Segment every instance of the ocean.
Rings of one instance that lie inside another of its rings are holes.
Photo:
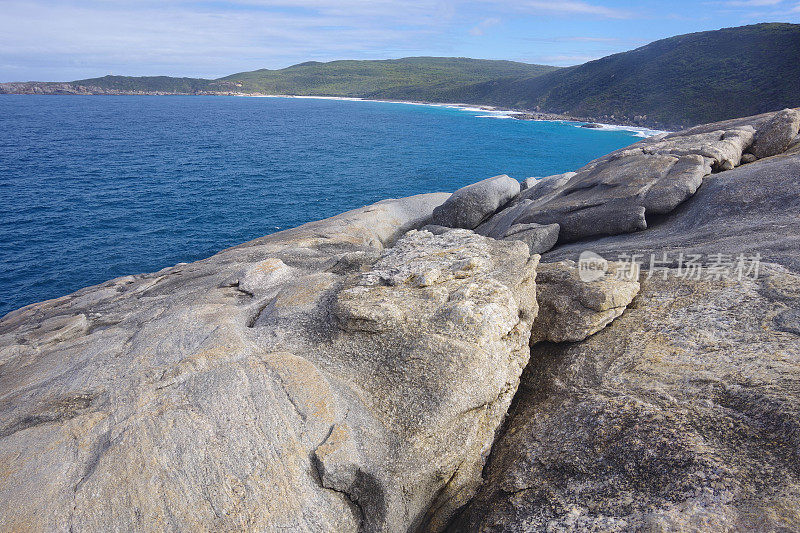
[[[448,191],[500,173],[519,179],[574,170],[592,159],[640,140],[642,133],[615,128],[587,129],[572,123],[520,121],[480,109],[330,99],[197,96],[50,96],[0,95],[0,316],[16,308],[123,275],[153,271],[178,263],[203,259],[227,247],[383,199],[437,191]]]

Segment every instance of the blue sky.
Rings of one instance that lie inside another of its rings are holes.
[[[108,74],[214,77],[260,68],[280,68],[307,60],[378,59],[425,55],[502,59],[569,66],[632,48],[672,35],[761,22],[800,22],[800,0],[637,1],[567,0],[479,0],[469,1],[447,0],[237,0],[229,1],[123,0],[0,0],[0,81],[71,80]]]

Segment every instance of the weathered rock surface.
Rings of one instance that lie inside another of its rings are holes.
[[[535,263],[523,243],[494,241],[460,229],[440,236],[413,231],[388,248],[407,228],[422,225],[446,195],[426,195],[381,203],[236,247],[203,261],[116,280],[10,313],[0,323],[0,529],[12,531],[198,530],[391,531],[441,528],[454,509],[467,502],[480,480],[481,467],[528,359],[529,330],[536,314]]]
[[[531,342],[547,339],[551,269],[562,269],[556,261],[575,258],[588,249],[610,259],[642,262],[641,291],[623,313],[604,328],[580,342],[537,342],[508,418],[485,469],[486,480],[479,493],[450,526],[451,531],[800,531],[800,335],[800,187],[800,147],[706,177],[697,193],[643,231],[561,246],[545,254],[536,279],[540,307]],[[773,114],[696,128],[690,135],[751,126],[760,132]],[[691,256],[699,257],[702,271],[686,267]],[[747,257],[746,271],[738,271],[737,257]],[[579,306],[562,306],[573,314]],[[566,283],[568,291],[582,286]],[[555,335],[553,341],[571,340]]]
[[[800,276],[779,266],[767,266],[759,280],[694,280],[679,278],[673,270],[665,281],[660,275],[642,281],[642,288],[633,306],[606,328],[580,343],[536,344],[503,433],[494,446],[486,471],[486,482],[475,499],[452,526],[451,531],[490,532],[545,531],[800,531],[800,344],[796,333],[787,332],[781,319],[800,307]]]
[[[528,178],[521,183],[521,190],[526,192],[520,197],[534,199],[539,196],[552,191],[562,186],[577,173],[575,172],[569,172],[561,174],[542,177],[532,177]]]
[[[540,265],[537,276],[537,298],[539,305],[539,311],[531,337],[531,345],[541,341],[564,342],[574,342],[581,341],[604,328],[622,314],[639,291],[638,272],[625,270],[626,264],[610,262],[605,272],[598,272],[597,277],[581,279],[578,266],[573,260]]]
[[[743,153],[741,159],[741,164],[745,164],[754,162],[758,159],[756,156],[751,153]]]
[[[475,229],[485,218],[490,216],[520,193],[520,185],[518,181],[505,175],[500,175],[463,187],[452,194],[450,198],[434,210],[432,224],[455,228]]]
[[[741,254],[751,257],[760,254],[763,261],[778,263],[800,272],[800,192],[800,147],[795,147],[788,152],[706,177],[702,186],[693,197],[646,231],[597,239],[592,241],[565,245],[551,251],[545,256],[546,261],[557,261],[563,259],[577,260],[582,251],[589,249],[610,260],[639,255],[638,260],[649,264],[652,255],[661,266],[670,265],[677,268],[681,253],[686,260],[692,255],[701,255],[706,262],[719,253],[733,261]]]
[[[597,164],[580,172],[568,181],[564,187],[533,201],[513,223],[559,224],[561,228],[559,241],[567,242],[598,235],[634,232],[648,227],[645,217],[648,207],[655,213],[667,212],[691,195],[700,186],[703,176],[711,172],[710,164],[702,157],[697,155],[682,156],[636,153],[632,153],[608,163]]]
[[[583,239],[641,231],[648,227],[648,220],[668,214],[693,195],[711,172],[728,171],[740,165],[745,151],[754,149],[760,153],[774,155],[787,149],[797,132],[799,112],[795,110],[786,111],[706,125],[675,133],[655,136],[591,162],[576,172],[527,182],[520,196],[503,210],[487,220],[475,230],[482,234],[500,238],[505,229],[515,224],[560,224],[559,243],[566,243]],[[760,150],[759,144],[773,148]]]
[[[451,231],[455,228],[448,228],[450,227],[428,224],[419,229],[427,231],[435,235],[440,235],[449,231]]]
[[[756,157],[761,158],[773,156],[783,152],[787,149],[794,139],[800,128],[800,111],[791,109],[787,109],[776,114],[760,129],[754,143],[750,150]]]
[[[515,224],[506,230],[502,237],[503,240],[517,240],[526,243],[531,254],[540,254],[552,248],[557,243],[560,227],[558,224],[543,225],[537,224]]]

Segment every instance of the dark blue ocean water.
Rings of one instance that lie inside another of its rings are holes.
[[[452,189],[502,172],[519,179],[573,170],[594,158],[638,140],[631,132],[582,129],[570,124],[480,118],[480,111],[390,103],[271,98],[150,96],[34,96],[0,95],[0,314],[33,302],[58,296],[121,275],[151,271],[174,264],[204,258],[231,245],[387,198]]]

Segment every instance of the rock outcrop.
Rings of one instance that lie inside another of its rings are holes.
[[[482,465],[528,360],[530,327],[536,315],[535,262],[523,243],[495,241],[462,229],[439,236],[413,231],[385,249],[411,227],[422,225],[447,195],[428,195],[386,202],[239,246],[197,263],[119,279],[11,313],[0,322],[0,461],[2,465],[0,525],[3,530],[94,531],[117,529],[371,531],[441,530],[455,509],[465,504],[479,485]]]
[[[494,445],[479,494],[450,525],[450,531],[794,531],[800,529],[800,426],[800,274],[800,221],[796,214],[800,204],[800,147],[791,145],[786,152],[705,177],[698,192],[647,230],[561,246],[543,255],[536,282],[540,308],[531,341],[547,332],[549,270],[590,250],[610,260],[623,259],[627,267],[641,266],[640,293],[614,322],[580,342],[537,342],[503,430]],[[751,125],[758,133],[777,120],[767,115],[695,128],[689,135]]]
[[[608,327],[581,343],[542,343],[533,347],[530,363],[502,434],[493,448],[482,490],[450,529],[469,532],[578,531],[630,532],[637,531],[797,531],[800,523],[800,341],[786,324],[800,304],[800,276],[781,267],[766,267],[760,280],[686,280],[672,270],[667,278],[643,276],[642,288],[633,306]]]
[[[454,192],[450,198],[434,210],[432,224],[455,228],[473,229],[512,199],[520,192],[520,183],[506,175],[499,175],[461,188]]]
[[[626,271],[626,265],[612,262],[607,264],[607,268],[596,276],[581,276],[578,265],[572,261],[542,264],[537,276],[537,297],[539,304],[539,311],[531,338],[531,345],[541,341],[562,342],[575,342],[583,340],[604,328],[622,314],[639,291],[638,271]]]
[[[800,147],[794,110],[697,127],[652,138],[589,163],[577,172],[532,181],[524,188],[504,175],[456,191],[386,201],[246,243],[199,262],[117,279],[9,313],[0,324],[0,531],[211,530],[320,531],[800,531],[800,285]]]
[[[551,249],[557,242],[560,229],[559,224],[540,225],[542,224],[514,224],[506,230],[500,238],[504,240],[518,240],[524,242],[528,247],[530,253],[539,254]]]
[[[785,151],[796,137],[800,128],[800,111],[791,109],[787,109],[777,114],[773,117],[760,129],[757,137],[750,150],[753,155],[758,158],[762,158],[777,155]]]
[[[695,127],[681,132],[657,135],[593,161],[576,172],[525,180],[520,193],[494,215],[488,216],[474,229],[481,234],[502,240],[512,226],[532,224],[545,225],[559,224],[558,243],[562,244],[588,239],[637,232],[648,228],[648,220],[652,223],[671,213],[696,192],[705,179],[762,157],[780,154],[792,147],[800,125],[800,111],[788,109],[780,112]],[[536,247],[536,253],[542,253],[547,250]]]
[[[531,197],[536,198],[560,188],[576,175],[576,172],[565,173],[538,178],[534,177],[528,178],[521,183],[521,188],[525,193],[521,198]]]
[[[800,173],[800,146],[796,146],[785,153],[706,177],[694,197],[645,231],[596,239],[591,241],[564,245],[550,251],[546,261],[566,259],[577,260],[582,251],[589,249],[610,260],[635,256],[648,267],[652,257],[659,266],[678,266],[681,259],[685,262],[698,255],[708,260],[720,253],[729,263],[743,253],[748,258],[760,253],[762,260],[781,264],[796,271],[800,271],[800,218],[796,215],[800,210],[800,196],[797,192]]]

